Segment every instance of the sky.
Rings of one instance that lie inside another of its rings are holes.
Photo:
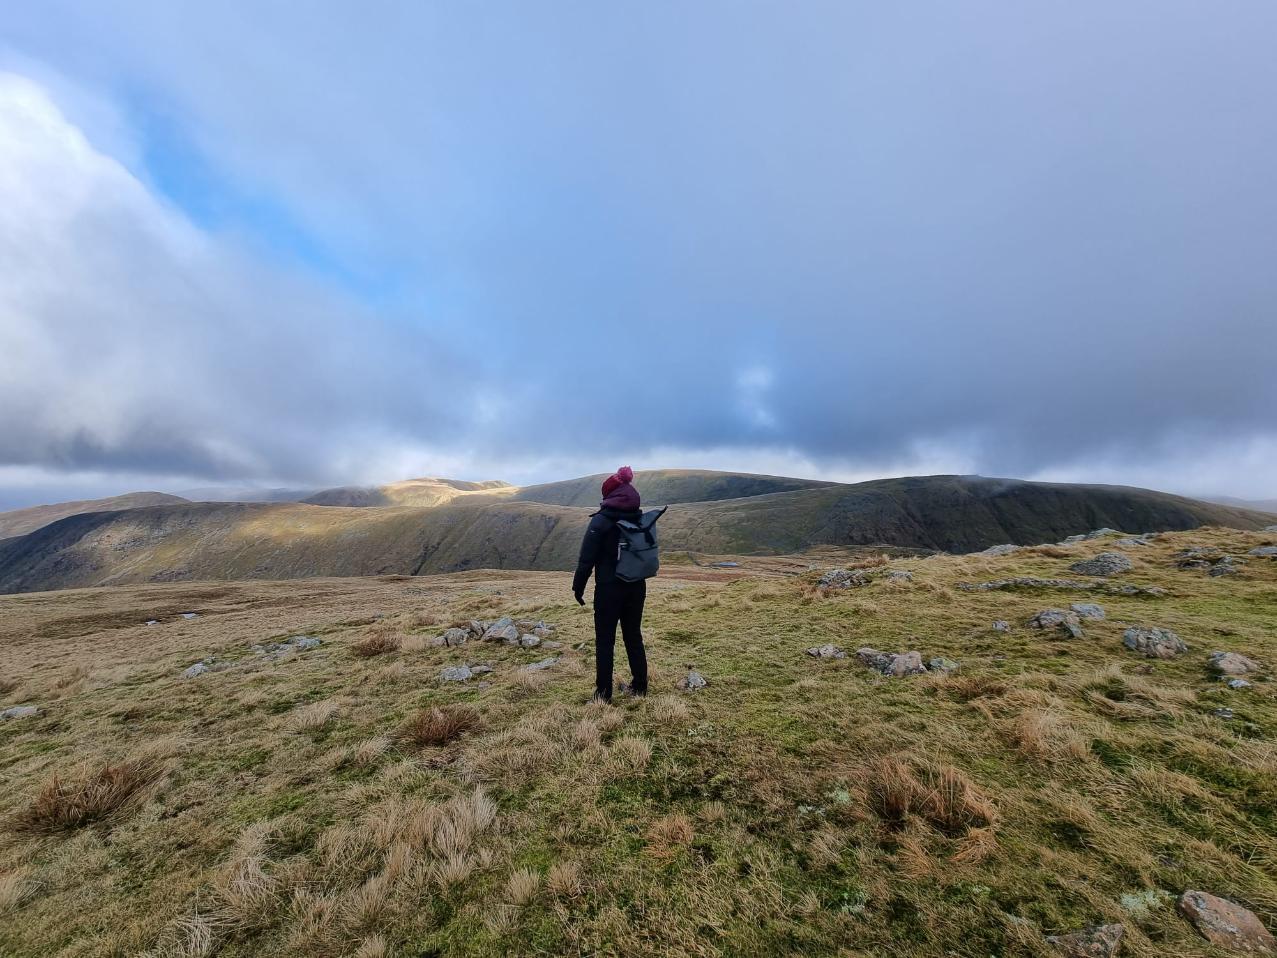
[[[1277,57],[1277,6],[1269,0],[1069,0],[1065,2],[644,2],[337,3],[0,0],[0,508],[139,489],[314,487],[433,475],[530,483],[617,468],[717,468],[850,480],[905,474],[956,473],[1133,484],[1192,494],[1277,498]]]

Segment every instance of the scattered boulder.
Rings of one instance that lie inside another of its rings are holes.
[[[1178,909],[1208,941],[1219,947],[1252,954],[1277,954],[1277,940],[1251,911],[1237,904],[1202,891],[1186,890],[1178,902]]]
[[[265,655],[277,659],[291,652],[298,651],[305,651],[322,645],[322,640],[316,637],[305,635],[289,638],[282,643],[256,644],[249,648],[256,655]]]
[[[894,569],[890,569],[882,573],[881,578],[885,581],[903,582],[913,580],[913,572],[906,570]]]
[[[825,588],[838,589],[868,586],[871,580],[869,575],[862,570],[833,569],[824,573],[818,581],[818,585]]]
[[[0,711],[0,721],[14,720],[32,717],[38,714],[39,710],[36,706],[16,706]]]
[[[1127,548],[1134,547],[1142,547],[1151,545],[1151,534],[1144,534],[1144,535],[1120,538],[1114,541],[1114,545]]]
[[[539,646],[542,642],[540,637],[532,633],[527,633],[520,636],[518,641],[522,647],[529,648]]]
[[[459,681],[467,681],[476,673],[467,665],[445,667],[440,674],[441,680],[450,682]]]
[[[1114,552],[1103,552],[1092,558],[1076,562],[1069,566],[1070,571],[1080,574],[1091,576],[1107,576],[1127,571],[1132,568],[1132,561],[1123,554]]]
[[[1027,623],[1029,627],[1056,632],[1063,636],[1070,638],[1080,638],[1083,634],[1078,613],[1073,611],[1054,608],[1049,608],[1041,611],[1031,618]]]
[[[995,557],[1008,555],[1020,550],[1022,546],[1007,543],[993,546],[984,550],[979,554],[983,555]]]
[[[1235,713],[1233,709],[1226,707],[1219,707],[1211,710],[1211,715],[1226,721],[1231,720],[1235,718]]]
[[[1187,651],[1188,646],[1175,632],[1166,629],[1147,627],[1129,627],[1124,633],[1123,644],[1131,650],[1140,652],[1151,658],[1171,658]]]
[[[1071,611],[1077,614],[1081,619],[1100,620],[1104,620],[1106,617],[1105,609],[1100,605],[1095,603],[1073,603],[1070,607]]]
[[[197,618],[199,614],[192,612],[184,612],[180,614],[181,618],[189,620]]]
[[[1011,631],[1011,626],[1009,622],[1005,620],[996,620],[992,623],[991,627],[994,631],[1006,633]]]
[[[1124,933],[1124,926],[1117,923],[1087,927],[1077,932],[1056,936],[1046,936],[1045,941],[1067,958],[1110,958],[1118,952]]]
[[[1234,678],[1227,680],[1226,684],[1230,689],[1237,690],[1251,687],[1251,684],[1248,680],[1240,678]]]
[[[805,651],[809,656],[820,658],[845,658],[846,654],[844,650],[832,644],[826,644],[821,646],[809,648]]]
[[[1246,656],[1233,652],[1216,651],[1211,653],[1208,662],[1208,668],[1222,676],[1230,675],[1234,676],[1247,674],[1258,670],[1259,664]]]
[[[913,650],[902,653],[887,653],[866,647],[857,650],[856,656],[865,666],[886,676],[899,677],[914,674],[920,674],[926,671],[920,652]]]
[[[558,641],[543,639],[541,643],[541,648],[548,650],[556,650],[562,648],[562,643]]]
[[[450,628],[439,636],[432,640],[431,644],[435,646],[451,647],[455,647],[466,644],[473,635],[472,629]]]
[[[1277,558],[1277,546],[1273,545],[1268,545],[1255,548],[1249,551],[1249,555],[1261,557]]]
[[[524,671],[541,671],[549,668],[556,664],[559,659],[557,655],[523,666]]]
[[[690,669],[686,676],[677,683],[677,687],[681,690],[688,691],[693,691],[705,688],[709,684],[707,679],[698,672]]]
[[[961,665],[957,662],[944,656],[933,656],[927,662],[927,670],[933,672],[938,672],[942,674],[948,674],[957,670]]]
[[[469,666],[472,674],[475,675],[484,674],[493,672],[493,668],[489,665],[485,664],[478,664]]]
[[[500,620],[487,628],[483,635],[483,639],[487,641],[502,642],[509,644],[518,644],[520,634],[517,626],[509,618]]]
[[[1015,578],[996,580],[979,583],[959,583],[957,587],[965,591],[1006,591],[1022,589],[1058,589],[1087,591],[1095,588],[1095,583],[1058,578],[1016,577]]]
[[[322,640],[317,637],[302,635],[290,639],[288,643],[296,650],[303,651],[318,647],[322,644]]]
[[[209,666],[203,662],[199,662],[192,665],[182,672],[181,677],[185,679],[193,679],[210,671]]]
[[[143,623],[148,626],[152,626],[158,624],[158,620],[151,619]]]

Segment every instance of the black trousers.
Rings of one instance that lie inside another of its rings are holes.
[[[606,584],[596,584],[594,595],[594,611],[596,638],[596,696],[610,701],[612,693],[616,630],[619,622],[632,675],[635,694],[645,694],[648,686],[648,669],[641,631],[641,623],[646,594],[646,581],[631,583],[617,580]]]

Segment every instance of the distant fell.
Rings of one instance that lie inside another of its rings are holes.
[[[360,487],[339,487],[320,491],[302,500],[307,504],[328,506],[369,507],[402,506],[435,507],[463,496],[482,495],[507,495],[516,488],[500,480],[492,480],[475,482],[442,478],[428,477],[402,481],[382,486]]]
[[[431,505],[325,506],[303,503],[187,503],[72,515],[23,536],[0,542],[0,593],[137,582],[215,579],[285,579],[318,576],[412,575],[482,569],[562,570],[572,567],[585,525],[598,500],[582,505],[535,501],[505,484],[418,480],[381,488]],[[788,480],[797,487],[728,498],[675,502],[661,522],[666,550],[720,555],[789,554],[820,546],[880,546],[962,553],[1002,543],[1037,544],[1104,527],[1133,532],[1184,530],[1207,525],[1259,530],[1273,523],[1272,515],[1147,490],[1112,486],[1060,484],[966,476],[927,476],[844,484]],[[648,485],[640,473],[636,481],[648,506],[667,505],[669,496],[766,489],[769,477],[741,476],[735,485],[723,474],[657,473]],[[595,476],[530,490],[575,502],[594,486]]]
[[[831,486],[832,482],[755,474],[683,469],[635,471],[634,484],[646,503],[665,505],[669,504],[726,500]],[[601,473],[579,478],[522,487],[513,493],[512,499],[566,506],[596,506],[601,498],[600,486],[609,474]]]
[[[104,498],[41,505],[0,513],[0,539],[24,535],[51,523],[70,516],[85,513],[116,511],[147,506],[183,503],[189,501],[181,497],[153,491],[145,491]]]

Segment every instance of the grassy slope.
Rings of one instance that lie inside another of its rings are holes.
[[[377,487],[342,487],[320,491],[302,500],[309,504],[331,506],[361,507],[402,506],[433,507],[449,503],[459,499],[472,498],[496,501],[513,493],[516,488],[498,480],[475,482],[438,478],[422,478],[407,480]]]
[[[482,492],[431,508],[347,508],[288,503],[205,503],[73,517],[0,547],[0,592],[184,579],[277,579],[320,575],[415,574],[482,568],[564,569],[572,566],[590,509],[524,501],[502,501]],[[710,553],[786,553],[823,545],[890,545],[925,549],[974,550],[998,543],[1047,541],[1109,525],[1134,532],[1186,528],[1213,523],[1258,528],[1272,517],[1143,490],[1014,482],[967,477],[939,476],[818,487],[725,500],[678,504],[660,521],[666,549]]]
[[[69,516],[88,513],[123,510],[147,506],[182,503],[187,500],[177,496],[156,492],[138,492],[101,499],[75,501],[37,506],[0,513],[0,539],[24,535],[49,524]]]
[[[1205,674],[1206,653],[1221,647],[1277,664],[1277,562],[1251,560],[1240,577],[1214,579],[1174,568],[1174,552],[1205,543],[1240,555],[1273,535],[1202,529],[1130,551],[1136,567],[1120,580],[1168,588],[1165,598],[1098,596],[1110,615],[1078,641],[1054,641],[1022,626],[1038,609],[1083,598],[1074,593],[968,593],[955,583],[1016,575],[1063,575],[1069,562],[1111,546],[1099,541],[1012,554],[896,560],[915,580],[824,595],[805,577],[769,576],[774,560],[744,560],[743,572],[674,569],[654,582],[647,624],[654,694],[610,709],[584,704],[591,674],[590,613],[566,601],[566,574],[479,572],[443,577],[145,586],[0,598],[0,706],[33,701],[41,716],[0,725],[0,821],[14,822],[48,779],[147,755],[164,776],[111,819],[51,835],[6,832],[0,852],[0,954],[194,954],[207,934],[221,955],[619,954],[624,955],[1045,955],[1040,935],[1099,921],[1122,921],[1130,957],[1215,955],[1162,899],[1194,886],[1244,901],[1277,928],[1277,699],[1267,673],[1247,692],[1230,692]],[[537,679],[517,670],[541,652],[489,646],[434,650],[423,642],[455,619],[525,614],[558,623],[565,658]],[[851,661],[814,661],[801,650],[822,642],[949,655],[963,663],[955,675],[881,679]],[[483,724],[447,746],[417,748],[395,734],[419,707],[472,703]],[[1144,660],[1119,644],[1128,622],[1175,628],[1193,648],[1176,661]],[[305,631],[325,638],[322,648],[274,664],[251,656],[248,645]],[[490,687],[438,683],[440,667],[465,660],[493,663]],[[673,684],[690,662],[713,683],[699,694],[677,693]],[[179,671],[208,654],[234,666],[187,682]],[[358,659],[351,646],[375,632],[399,650]],[[924,790],[899,816],[884,803],[912,779]],[[1133,912],[1122,896],[1141,896],[1155,907]],[[1015,623],[1010,635],[988,629],[995,617]],[[496,808],[486,826],[476,789]],[[1223,704],[1237,711],[1233,722],[1209,714]]]
[[[646,502],[656,505],[735,499],[833,485],[827,482],[761,475],[699,470],[640,470],[635,473],[634,484],[641,492]],[[564,506],[597,507],[600,497],[600,487],[607,474],[599,474],[574,479],[519,488],[514,494],[514,499]]]

